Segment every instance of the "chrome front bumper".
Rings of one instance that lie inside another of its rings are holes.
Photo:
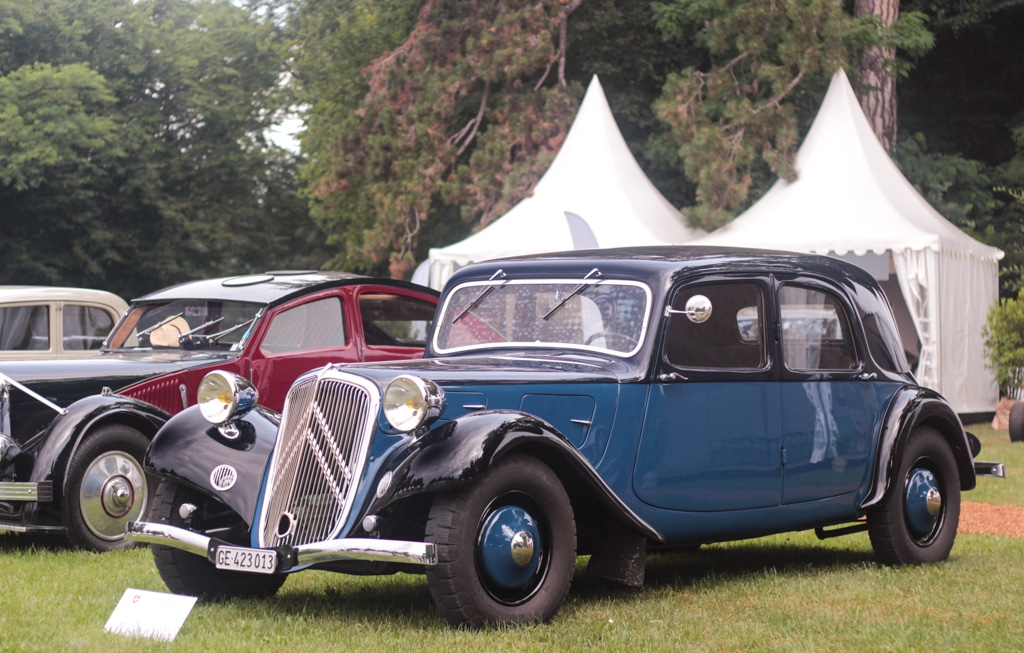
[[[427,566],[437,564],[435,546],[431,543],[363,538],[345,538],[301,545],[278,551],[279,571],[286,571],[292,568],[328,562],[349,560],[402,563]],[[224,543],[188,530],[160,523],[144,522],[128,522],[126,529],[126,540],[172,547],[203,557],[209,558],[211,552],[216,545]]]

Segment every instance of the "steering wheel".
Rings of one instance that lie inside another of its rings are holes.
[[[638,344],[638,340],[627,334],[619,332],[607,330],[603,330],[594,333],[587,337],[584,343],[585,345],[589,345],[595,340],[601,337],[607,338],[610,340],[620,339],[628,344],[628,346],[625,351],[631,350]]]

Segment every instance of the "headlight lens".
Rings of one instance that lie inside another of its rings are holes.
[[[217,370],[207,374],[200,383],[197,394],[197,399],[200,410],[205,419],[214,424],[221,425],[248,412],[258,402],[258,391],[249,381],[233,373]]]
[[[402,375],[393,380],[384,392],[383,403],[384,415],[393,428],[405,432],[414,431],[428,421],[440,415],[444,405],[444,392],[432,381],[409,375]]]

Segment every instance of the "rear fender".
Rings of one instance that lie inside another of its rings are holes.
[[[225,504],[239,515],[251,529],[267,466],[276,440],[281,417],[278,413],[259,406],[232,423],[237,429],[237,435],[213,425],[202,416],[196,405],[174,415],[154,437],[146,456],[145,467],[155,474],[195,488]],[[213,471],[227,464],[234,472],[234,483],[223,490],[214,488],[212,478]]]
[[[891,485],[895,467],[902,455],[903,450],[910,435],[918,426],[927,425],[936,429],[950,445],[960,476],[961,491],[971,490],[977,484],[970,445],[959,418],[946,401],[937,393],[929,389],[913,386],[906,386],[897,392],[890,402],[879,443],[874,475],[870,489],[860,506],[862,512],[882,500]]]
[[[391,482],[382,488],[378,475],[376,496],[363,514],[373,514],[394,503],[414,496],[451,490],[473,483],[510,452],[523,452],[534,456],[552,468],[566,486],[576,488],[585,494],[588,501],[595,501],[613,517],[624,522],[647,538],[660,542],[664,537],[636,514],[613,492],[592,466],[566,438],[545,422],[528,414],[515,411],[494,410],[470,414],[441,424],[422,436],[402,453],[403,459],[383,466],[382,471],[390,468]]]

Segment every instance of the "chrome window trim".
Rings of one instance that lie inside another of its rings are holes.
[[[559,349],[569,349],[604,353],[623,358],[630,358],[639,352],[647,338],[651,320],[653,294],[649,285],[640,281],[629,279],[610,279],[604,278],[582,281],[577,278],[509,279],[502,278],[494,281],[488,280],[466,282],[458,285],[446,294],[444,303],[437,315],[442,319],[435,320],[431,342],[432,349],[439,354],[447,354],[497,348],[534,349],[542,350]],[[643,312],[643,320],[636,345],[628,352],[582,344],[559,343],[515,342],[488,343],[459,347],[441,348],[437,340],[441,325],[448,315],[451,299],[460,290],[473,287],[492,286],[537,285],[563,284],[570,287],[575,287],[581,283],[592,285],[611,285],[632,286],[640,288],[645,292],[645,306]]]

